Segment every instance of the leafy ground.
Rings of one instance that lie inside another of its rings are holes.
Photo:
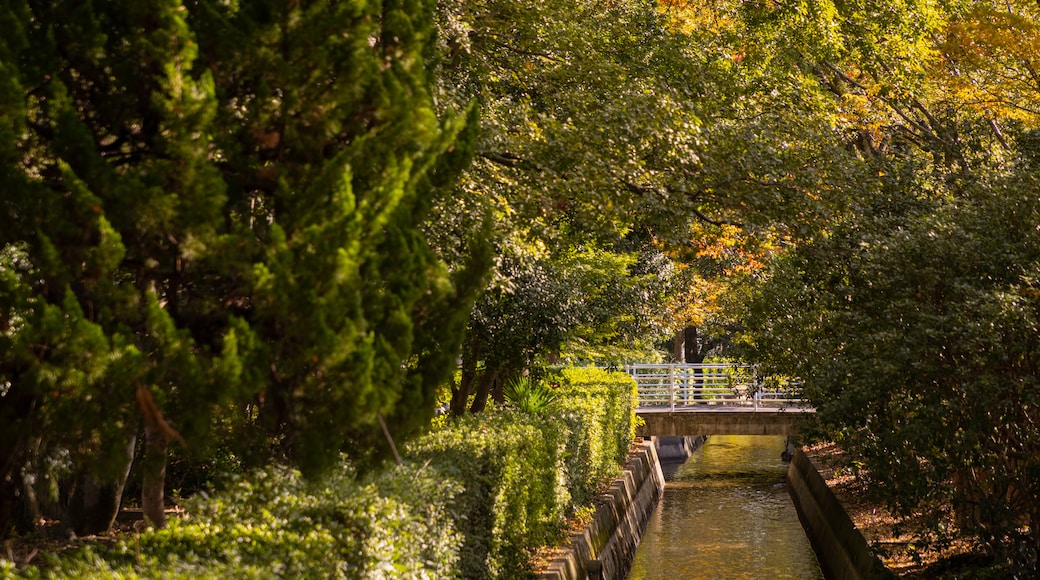
[[[30,565],[40,565],[47,555],[56,555],[66,551],[86,545],[115,545],[122,537],[132,537],[144,529],[144,521],[135,517],[126,518],[124,514],[109,533],[82,537],[76,537],[70,533],[63,533],[58,522],[42,519],[36,531],[31,534],[8,539],[4,543],[0,555],[0,559],[6,559],[20,568]],[[177,506],[166,510],[167,518],[186,517],[185,512]]]
[[[806,448],[805,452],[813,460],[818,470],[844,507],[853,522],[889,569],[902,578],[921,579],[972,577],[974,572],[985,566],[985,559],[978,547],[966,540],[941,548],[928,545],[925,526],[914,517],[900,518],[882,506],[870,501],[864,482],[843,468],[845,456],[840,447],[832,443],[821,443]]]

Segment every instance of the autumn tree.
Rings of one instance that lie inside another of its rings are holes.
[[[669,275],[655,295],[668,297],[654,304],[655,314],[648,316],[643,306],[617,300],[616,318],[647,320],[643,333],[655,339],[691,324],[679,300],[711,301],[707,274],[684,270],[683,263],[697,254],[697,246],[743,248],[749,255],[778,237],[775,218],[782,216],[791,224],[811,220],[837,173],[803,171],[844,150],[828,124],[798,107],[812,97],[817,108],[829,105],[798,84],[769,85],[757,70],[743,66],[738,54],[716,38],[719,31],[679,26],[656,2],[548,2],[535,4],[498,0],[443,5],[439,11],[444,57],[437,93],[440,103],[477,102],[482,113],[474,163],[460,182],[458,202],[434,211],[443,227],[433,233],[441,251],[460,246],[451,235],[478,221],[459,217],[490,206],[496,227],[496,246],[511,264],[555,261],[558,272],[575,248],[590,247],[618,256],[657,256]],[[519,288],[526,275],[512,266],[500,269],[486,300],[512,300],[516,295],[498,288]],[[706,282],[693,296],[677,291],[680,274]],[[545,357],[560,347],[549,340],[536,349]],[[629,270],[617,269],[615,280],[629,276]],[[470,330],[489,327],[474,318]],[[483,358],[466,368],[486,368]],[[777,68],[769,70],[774,78],[785,78]],[[503,303],[477,312],[509,308]],[[471,333],[469,344],[484,344]]]
[[[790,64],[835,105],[834,127],[858,158],[858,178],[836,196],[826,218],[769,263],[746,318],[754,356],[782,372],[801,377],[818,411],[820,435],[843,443],[870,487],[900,514],[924,514],[940,538],[957,533],[978,538],[1003,574],[1035,569],[1038,549],[1035,476],[1039,454],[1035,444],[1035,287],[1037,268],[1035,129],[1037,125],[1032,53],[1026,54],[1036,30],[1035,6],[1012,2],[897,3],[895,7],[856,2],[819,4],[805,12],[783,3],[748,3],[742,14],[757,47],[778,46],[772,58]]]

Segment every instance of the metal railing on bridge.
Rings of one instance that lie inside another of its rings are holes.
[[[686,408],[739,407],[755,410],[800,407],[804,403],[798,383],[761,380],[754,366],[730,364],[630,364],[623,367],[636,381],[638,388],[638,407],[643,408],[666,408],[673,410]]]

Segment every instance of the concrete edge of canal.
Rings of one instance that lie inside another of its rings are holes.
[[[802,524],[812,545],[825,576],[831,579],[887,579],[895,577],[870,550],[866,539],[855,526],[839,501],[830,489],[811,460],[801,449],[796,449],[787,476],[788,489]]]
[[[648,439],[642,442],[627,463],[623,472],[602,495],[592,521],[585,529],[570,537],[570,546],[536,576],[542,580],[585,580],[590,578],[616,579],[625,577],[632,563],[638,542],[646,528],[647,522],[664,490],[665,481],[654,443]]]

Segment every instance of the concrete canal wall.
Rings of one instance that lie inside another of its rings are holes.
[[[638,450],[628,462],[622,475],[615,479],[608,490],[599,499],[593,520],[585,529],[570,538],[569,547],[536,576],[545,580],[584,580],[588,578],[623,579],[631,566],[639,539],[663,491],[665,482],[654,443],[647,440],[640,444]]]
[[[826,577],[833,580],[885,579],[895,577],[871,551],[863,535],[854,525],[838,499],[829,488],[813,463],[801,450],[797,448],[787,474],[788,489],[800,518]]]
[[[655,448],[658,458],[662,462],[683,462],[690,458],[693,454],[705,441],[707,437],[703,436],[673,436],[653,437]]]
[[[647,522],[663,492],[665,483],[655,441],[644,440],[627,464],[624,471],[601,497],[591,523],[584,529],[570,538],[569,545],[536,577],[543,580],[623,579],[629,570],[640,538],[645,530]],[[895,577],[870,550],[865,538],[855,526],[812,462],[801,450],[796,449],[787,474],[788,489],[801,521],[826,577],[831,580],[888,579]],[[661,449],[664,454],[682,455],[702,442],[704,438],[676,439],[665,442]]]

